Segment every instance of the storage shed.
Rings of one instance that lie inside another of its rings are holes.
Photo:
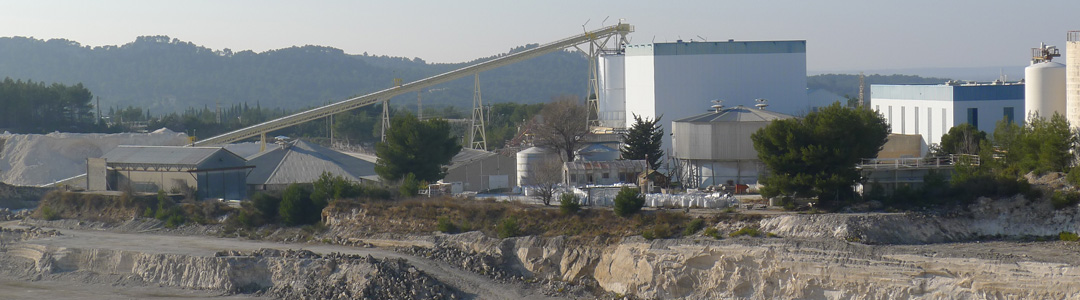
[[[690,188],[721,184],[744,184],[755,183],[764,168],[758,157],[751,138],[752,134],[776,120],[794,118],[790,115],[754,108],[748,108],[741,105],[729,108],[719,108],[711,112],[672,121],[674,152],[672,156],[676,159],[680,173],[680,178],[684,186]]]
[[[88,190],[122,190],[129,189],[136,192],[146,192],[150,193],[159,191],[176,192],[188,189],[195,189],[197,199],[223,199],[240,200],[246,197],[245,183],[250,167],[246,165],[243,158],[221,147],[136,146],[120,146],[107,153],[100,159],[88,159]]]

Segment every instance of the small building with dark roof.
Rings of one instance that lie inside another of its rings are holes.
[[[243,158],[221,147],[142,146],[120,146],[105,154],[102,158],[88,158],[87,174],[88,190],[94,191],[111,190],[127,190],[151,193],[159,191],[180,192],[194,189],[197,199],[221,199],[240,200],[246,197],[246,178],[250,168]]]
[[[752,134],[776,120],[794,118],[794,116],[761,109],[739,106],[719,109],[706,113],[672,121],[673,149],[672,156],[676,159],[680,175],[680,179],[685,187],[691,188],[722,184],[751,184],[757,182],[758,177],[763,173],[764,167],[758,158],[751,139]]]

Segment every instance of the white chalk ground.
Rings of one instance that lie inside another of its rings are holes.
[[[86,158],[98,158],[119,145],[140,145],[173,146],[184,145],[188,140],[186,134],[174,132],[167,129],[161,129],[150,133],[86,134],[77,133],[21,134],[11,134],[6,132],[0,135],[0,182],[16,185],[42,185],[86,173]]]

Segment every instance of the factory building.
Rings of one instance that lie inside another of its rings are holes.
[[[375,164],[337,151],[301,140],[282,143],[275,149],[255,154],[246,163],[254,168],[247,178],[247,184],[251,190],[261,191],[266,190],[283,190],[289,185],[295,183],[314,183],[324,172],[334,176],[339,176],[349,181],[356,182],[378,182],[379,178],[374,171]]]
[[[447,169],[447,174],[442,181],[450,183],[460,182],[464,191],[479,192],[511,188],[517,185],[517,171],[515,158],[483,150],[463,148],[452,160]]]
[[[676,120],[704,113],[700,104],[719,99],[730,105],[739,104],[752,105],[756,99],[767,99],[771,105],[770,110],[786,114],[797,115],[811,111],[806,88],[806,41],[748,41],[659,43],[626,46],[624,52],[602,55],[598,64],[599,74],[598,117],[602,126],[618,129],[627,127],[633,121],[633,115],[650,118],[661,116],[666,120]],[[671,150],[671,137],[665,136],[663,150]],[[668,122],[661,122],[665,132],[672,132]]]
[[[992,133],[998,121],[1005,120],[1023,123],[1025,107],[1025,85],[1021,83],[1008,83],[997,81],[989,84],[948,82],[940,85],[871,85],[871,107],[883,116],[890,125],[891,133],[898,134],[917,134],[923,137],[921,154],[924,155],[928,152],[927,145],[940,143],[941,137],[954,126],[968,122],[984,132]]]
[[[763,109],[764,105],[759,108],[750,108],[742,106],[727,108],[716,106],[714,111],[672,121],[674,151],[672,155],[677,161],[680,179],[686,188],[694,188],[722,184],[751,184],[756,182],[765,169],[758,157],[751,138],[752,134],[776,120],[794,118],[793,116]]]
[[[101,158],[89,158],[87,166],[87,189],[91,191],[128,190],[151,193],[159,191],[178,192],[188,189],[195,190],[197,199],[219,199],[240,200],[246,197],[245,183],[248,173],[252,167],[246,165],[243,158],[221,147],[134,146],[120,146],[107,153]]]

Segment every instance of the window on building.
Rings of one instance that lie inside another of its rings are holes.
[[[610,177],[609,173],[605,172],[606,173],[602,173],[602,178],[605,179],[611,178]]]
[[[578,179],[576,174],[571,174],[570,177],[570,181],[575,183],[578,182]]]
[[[979,127],[978,122],[978,108],[968,108],[967,111],[967,122],[976,128],[978,128]]]
[[[914,132],[915,134],[919,134],[919,108],[920,107],[916,106],[913,111],[914,119]]]
[[[901,134],[906,134],[906,108],[901,106],[900,108],[901,118]]]
[[[947,130],[946,125],[947,127],[947,118],[946,109],[942,107],[941,114],[942,118],[941,127],[941,133],[942,135],[946,134]]]
[[[1008,123],[1012,123],[1014,120],[1014,108],[1012,107],[1005,107],[1003,110],[1003,119]]]
[[[892,106],[888,106],[888,117],[887,119],[890,125],[890,127],[893,127],[893,131],[892,129],[891,132],[896,132],[895,127],[896,122],[894,122],[892,110]]]
[[[928,129],[927,136],[927,141],[929,141],[930,140],[932,135],[933,135],[932,130],[932,108],[928,107],[926,111],[927,111],[927,116],[926,118],[928,123],[927,126],[927,131]]]

